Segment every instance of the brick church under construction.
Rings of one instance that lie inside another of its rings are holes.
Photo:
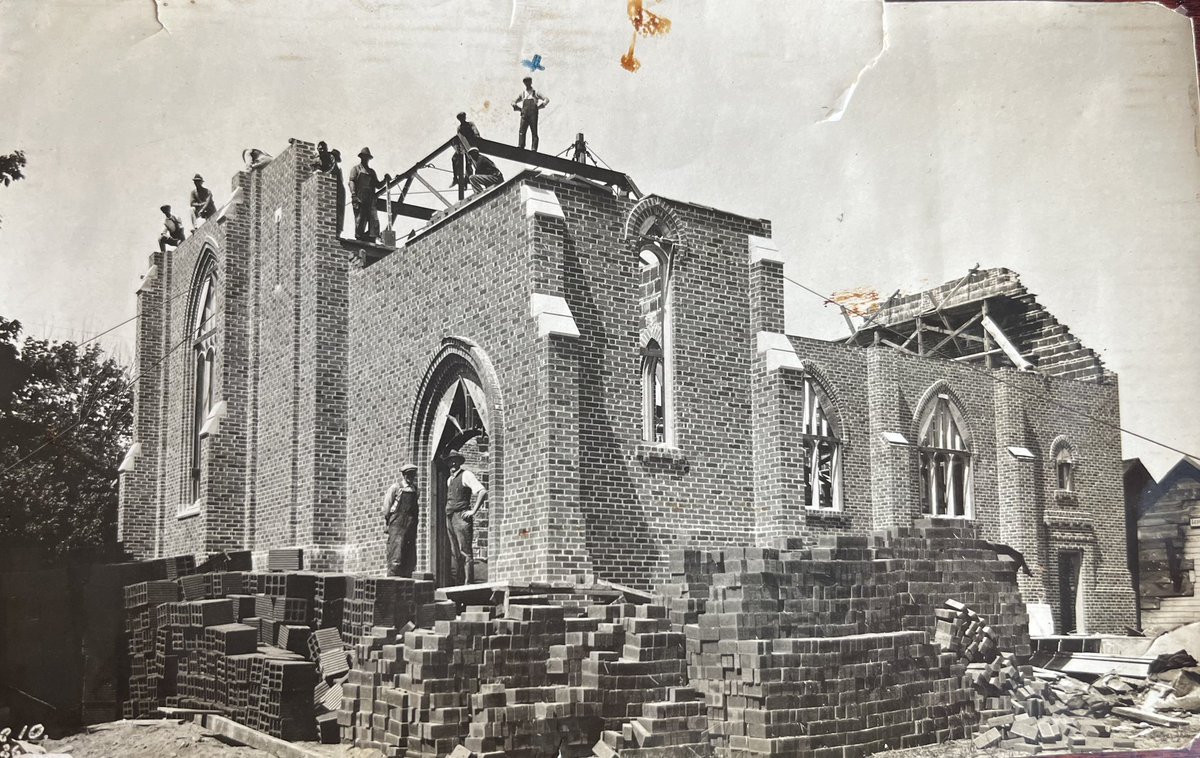
[[[459,449],[489,491],[475,529],[477,576],[512,581],[596,579],[651,590],[668,581],[671,548],[812,547],[831,536],[858,536],[925,523],[974,528],[983,539],[1019,550],[1033,571],[1018,578],[1024,600],[1051,604],[1058,629],[1116,633],[1135,622],[1135,602],[1126,561],[1117,379],[1005,269],[981,270],[921,294],[892,298],[843,342],[785,334],[783,259],[768,222],[618,187],[564,171],[528,169],[435,215],[392,249],[340,238],[336,178],[313,169],[314,146],[296,141],[269,164],[236,175],[232,201],[173,251],[154,254],[138,295],[134,444],[121,468],[120,537],[141,558],[249,549],[260,561],[271,548],[302,547],[307,569],[380,575],[384,569],[383,496],[406,460],[417,464],[421,507],[417,569],[447,583],[449,561],[443,513],[447,451]]]

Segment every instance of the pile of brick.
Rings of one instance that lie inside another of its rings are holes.
[[[280,738],[294,740],[315,739],[319,726],[327,737],[337,738],[336,720],[350,660],[337,628],[317,629],[319,620],[341,621],[341,610],[352,583],[349,576],[291,572],[217,571],[195,574],[195,561],[189,558],[163,560],[162,574],[176,577],[132,584],[124,590],[130,664],[130,697],[124,704],[126,718],[147,715],[162,706],[218,710],[237,721]],[[221,563],[249,566],[249,555],[223,556]],[[302,559],[286,550],[275,565],[298,565]]]
[[[621,592],[568,585],[504,586],[504,600],[457,611],[455,603],[444,599],[420,607],[418,629],[374,628],[372,636],[360,638],[340,717],[345,743],[382,750],[386,756],[436,756],[455,751],[482,756],[589,756],[603,727],[620,731],[630,719],[641,717],[646,702],[667,700],[670,691],[686,683],[682,633],[672,630],[665,606],[615,602]]]
[[[1094,752],[1135,746],[1131,739],[1113,734],[1105,718],[1112,710],[1135,705],[1135,696],[1147,686],[1145,682],[1129,682],[1113,674],[1088,684],[1059,673],[1020,663],[1012,653],[992,651],[989,655],[981,641],[990,639],[984,619],[961,603],[951,600],[936,612],[938,619],[938,641],[944,649],[968,662],[963,682],[975,690],[980,722],[973,742],[978,749],[1001,749],[1014,753],[1036,753],[1044,750],[1081,752]]]
[[[961,602],[949,598],[935,613],[937,619],[934,640],[943,650],[949,651],[971,662],[990,662],[996,657],[999,649],[995,634],[984,618]]]
[[[784,540],[783,549],[739,548],[673,556],[671,609],[678,614],[695,614],[696,622],[685,626],[690,684],[704,695],[711,741],[719,755],[783,755],[847,751],[860,753],[932,743],[969,735],[977,720],[975,694],[963,678],[967,663],[930,641],[935,625],[931,609],[960,591],[995,620],[989,632],[995,642],[1028,652],[1027,621],[1010,565],[999,561],[969,525],[945,527],[922,523],[876,535],[824,537],[811,549]],[[695,603],[692,588],[707,585],[710,594],[703,604]]]
[[[614,758],[619,755],[628,758],[670,758],[674,756],[712,756],[712,748],[707,738],[708,726],[704,701],[695,690],[688,688],[672,688],[669,701],[643,703],[641,716],[624,724],[621,730],[605,730],[593,749],[593,755],[602,758]]]

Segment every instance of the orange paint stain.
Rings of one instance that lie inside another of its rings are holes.
[[[635,56],[635,47],[638,36],[657,36],[669,33],[671,26],[670,20],[645,9],[643,0],[627,0],[627,12],[634,30],[628,51],[620,59],[622,67],[631,72],[635,72],[640,68],[641,64]]]
[[[860,287],[834,292],[830,297],[830,302],[840,305],[853,315],[858,316],[865,316],[880,310],[880,295],[876,289],[869,287]]]

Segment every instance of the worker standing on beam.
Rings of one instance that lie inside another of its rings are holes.
[[[379,223],[376,205],[376,195],[390,179],[390,175],[386,175],[384,180],[380,181],[375,170],[369,167],[369,162],[373,157],[368,147],[364,147],[359,153],[360,162],[351,169],[348,180],[356,223],[355,236],[357,240],[376,242],[379,236]]]
[[[524,149],[526,142],[526,130],[531,131],[531,142],[532,150],[536,152],[539,144],[538,129],[538,112],[549,104],[549,99],[533,89],[532,78],[527,76],[523,80],[525,88],[513,102],[512,107],[521,114],[518,148]]]

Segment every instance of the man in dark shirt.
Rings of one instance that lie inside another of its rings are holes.
[[[472,583],[474,579],[473,568],[473,519],[482,506],[487,492],[474,473],[463,467],[464,457],[459,451],[451,451],[446,458],[451,473],[447,481],[445,513],[447,531],[450,543],[452,584]]]
[[[482,155],[477,147],[471,147],[468,153],[468,157],[472,166],[472,172],[469,180],[472,186],[477,192],[504,182],[503,175],[495,164],[486,156]]]

